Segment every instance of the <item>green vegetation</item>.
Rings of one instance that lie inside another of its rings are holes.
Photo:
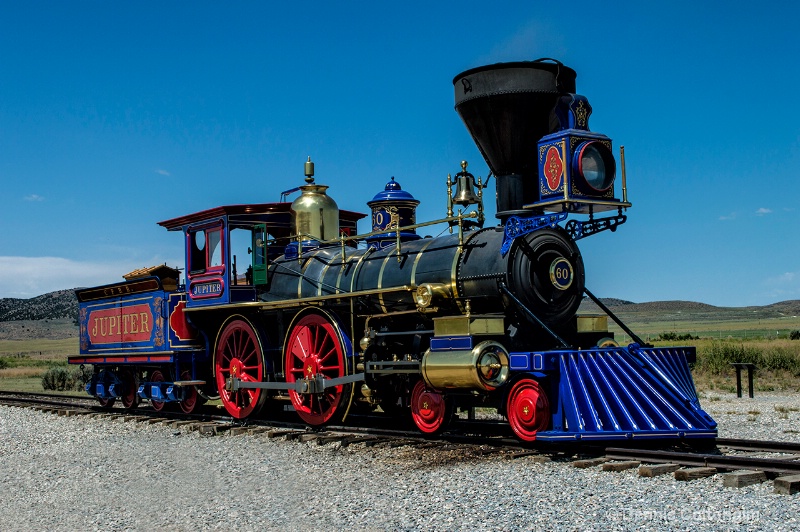
[[[60,388],[43,388],[43,377],[54,370],[66,373],[79,372],[79,368],[71,370],[67,363],[67,356],[78,352],[78,338],[70,338],[58,340],[43,339],[29,340],[0,340],[0,389],[30,392],[40,392],[46,389],[62,389]],[[75,390],[77,384],[64,389]]]
[[[749,342],[712,340],[698,344],[698,359],[695,367],[696,371],[706,372],[717,375],[731,372],[730,364],[736,362],[755,364],[759,371],[785,372],[800,376],[800,346],[791,345],[784,341],[753,341]]]
[[[697,347],[697,360],[692,369],[695,382],[699,389],[717,390],[731,393],[736,391],[735,370],[730,363],[751,363],[756,365],[754,384],[756,391],[781,391],[800,392],[800,344],[784,339],[775,340],[753,339],[749,340],[735,339],[716,340],[707,338],[686,343]],[[742,372],[743,387],[747,387],[746,372]],[[675,345],[675,342],[656,342],[657,345]]]
[[[689,333],[679,334],[675,332],[667,332],[665,333],[661,333],[654,341],[681,341],[696,340],[700,338]]]
[[[41,382],[43,390],[66,391],[83,391],[86,383],[91,377],[92,371],[86,368],[76,367],[69,368],[55,367],[46,371],[42,377]]]
[[[65,361],[67,354],[78,354],[78,338],[67,338],[55,340],[47,339],[23,340],[0,340],[0,357],[27,357],[31,359],[40,359],[47,360],[60,359]]]

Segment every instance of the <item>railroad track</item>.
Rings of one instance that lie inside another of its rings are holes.
[[[253,419],[243,422],[226,415],[219,415],[216,407],[202,407],[198,413],[189,414],[173,411],[155,411],[149,408],[121,409],[100,407],[95,400],[59,395],[0,391],[0,404],[26,407],[66,416],[89,415],[117,420],[127,420],[139,422],[158,423],[186,430],[194,430],[205,436],[249,434],[262,434],[268,437],[281,437],[288,440],[307,441],[315,440],[320,444],[338,442],[344,446],[356,443],[364,443],[368,446],[382,445],[392,447],[408,445],[423,448],[460,449],[482,455],[497,453],[505,453],[511,458],[539,453],[522,447],[508,433],[495,436],[476,436],[469,434],[476,431],[475,422],[455,422],[455,426],[461,428],[462,433],[449,433],[436,438],[426,437],[411,429],[407,430],[387,427],[386,419],[380,416],[355,416],[358,425],[339,425],[327,426],[323,429],[313,428],[299,422],[282,419]],[[493,432],[493,424],[489,423],[484,429]]]
[[[102,408],[90,399],[58,395],[0,391],[0,404],[23,406],[65,415],[91,415],[138,422],[159,423],[185,430],[194,430],[205,436],[251,434],[323,445],[335,442],[342,446],[361,444],[368,446],[407,447],[457,452],[471,457],[500,456],[510,459],[532,456],[537,461],[567,461],[580,468],[599,467],[606,471],[621,471],[638,467],[640,476],[655,476],[670,473],[678,480],[691,480],[728,472],[724,484],[739,487],[774,479],[776,493],[800,493],[800,443],[722,438],[716,439],[716,448],[703,450],[674,450],[621,447],[541,447],[521,444],[491,422],[457,421],[454,430],[436,438],[422,436],[414,431],[385,427],[385,420],[377,416],[358,416],[359,426],[347,425],[329,426],[319,429],[289,420],[249,420],[246,424],[227,416],[215,414],[216,409],[211,408],[189,415],[178,412],[156,412],[148,408],[126,410]],[[487,435],[475,435],[479,426]]]
[[[605,457],[612,460],[637,461],[655,464],[675,464],[686,467],[694,467],[713,468],[719,471],[752,470],[773,474],[779,474],[796,475],[800,474],[800,457],[791,458],[763,457],[744,455],[734,455],[684,452],[640,449],[618,448],[606,448]],[[766,446],[774,442],[764,442],[753,441],[750,446],[754,449],[760,445]]]

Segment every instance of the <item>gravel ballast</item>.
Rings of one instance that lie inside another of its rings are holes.
[[[642,479],[635,470],[605,472],[599,467],[578,470],[567,462],[539,462],[535,456],[509,460],[494,457],[466,458],[458,452],[406,447],[390,448],[291,442],[254,435],[204,437],[174,428],[117,420],[57,416],[22,408],[0,407],[0,530],[138,530],[168,528],[172,530],[218,529],[317,530],[542,530],[626,529],[631,530],[800,530],[800,495],[774,495],[771,481],[738,489],[724,487],[721,475],[680,483],[670,475]],[[720,423],[720,437],[800,441],[800,397],[764,395],[752,400],[718,395],[703,398],[703,405]]]

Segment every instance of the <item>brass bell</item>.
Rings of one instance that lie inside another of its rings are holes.
[[[474,190],[475,184],[473,175],[465,171],[457,174],[456,179],[456,192],[453,198],[453,202],[461,205],[464,207],[471,204],[475,204],[479,203],[479,199]]]

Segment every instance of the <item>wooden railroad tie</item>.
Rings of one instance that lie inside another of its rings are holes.
[[[681,465],[668,463],[666,464],[660,464],[644,465],[640,466],[638,472],[641,477],[653,477],[674,472],[680,469]]]
[[[268,432],[273,429],[270,427],[248,427],[247,435],[248,434],[253,435],[257,435],[262,434]]]
[[[743,487],[764,482],[767,480],[766,472],[761,471],[740,470],[729,473],[723,475],[723,487],[730,487],[741,488]]]
[[[641,461],[631,460],[629,461],[625,461],[607,462],[602,465],[602,470],[605,471],[616,472],[623,471],[639,467],[641,463]]]
[[[776,478],[774,482],[774,493],[792,495],[800,492],[800,475],[790,475]]]
[[[340,442],[348,438],[349,436],[341,434],[322,434],[316,440],[317,445],[324,445],[329,443]]]
[[[185,426],[188,430],[197,432],[204,436],[214,436],[219,433],[218,429],[221,425],[217,423],[199,422]]]
[[[688,481],[715,475],[718,472],[716,468],[708,467],[697,467],[693,468],[678,469],[674,473],[674,479],[680,481]]]
[[[573,467],[584,469],[597,466],[605,463],[611,460],[605,457],[596,457],[598,458],[585,459],[577,460],[572,462]]]

